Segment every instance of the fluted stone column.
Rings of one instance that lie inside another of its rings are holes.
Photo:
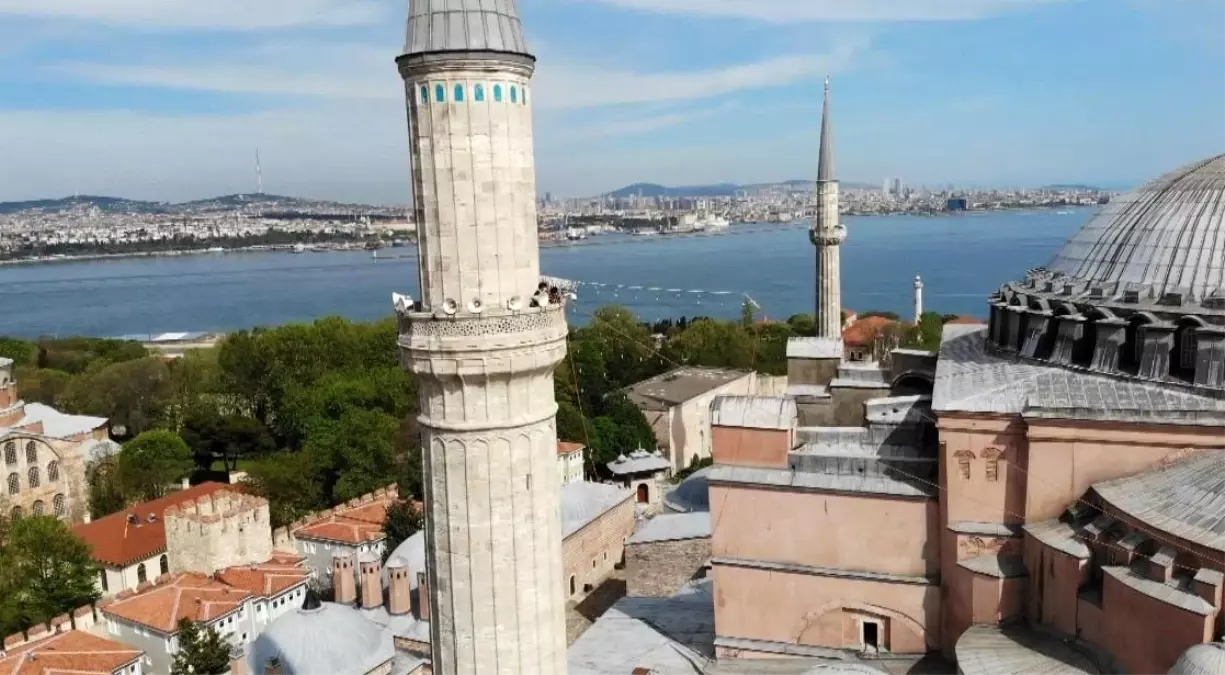
[[[837,182],[818,183],[818,190],[822,203],[833,202],[833,225],[828,225],[831,216],[818,216],[818,223],[810,232],[810,240],[816,248],[817,258],[816,282],[817,306],[816,319],[817,337],[840,338],[842,329],[841,281],[840,248],[846,237],[846,229],[837,222]]]

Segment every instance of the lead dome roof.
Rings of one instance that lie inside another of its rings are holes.
[[[409,0],[409,16],[407,24],[405,50],[406,55],[446,52],[499,52],[530,56],[515,0]]]
[[[250,672],[263,673],[270,659],[278,660],[285,675],[306,675],[320,673],[335,675],[363,675],[396,656],[393,641],[380,627],[366,618],[355,608],[339,604],[311,602],[314,593],[308,593],[307,600],[301,608],[283,615],[271,623],[252,645],[249,658]]]
[[[1225,644],[1219,643],[1195,644],[1182,654],[1170,671],[1170,675],[1218,675],[1225,672]]]
[[[1076,280],[1106,286],[1114,284],[1150,291],[1154,299],[1169,293],[1182,293],[1199,300],[1215,292],[1225,294],[1225,153],[1172,171],[1110,202],[1071,238],[1046,269]]]

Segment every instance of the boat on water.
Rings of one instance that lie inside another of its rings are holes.
[[[585,240],[588,236],[586,230],[574,228],[569,228],[566,232],[566,239],[570,241],[578,241]]]
[[[291,252],[295,254],[300,254],[306,252],[307,249],[305,245],[301,244],[295,244],[293,247]]]

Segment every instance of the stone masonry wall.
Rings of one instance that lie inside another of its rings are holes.
[[[170,569],[174,572],[191,571],[208,574],[223,568],[237,565],[262,563],[271,557],[273,549],[268,503],[264,499],[235,492],[221,491],[198,499],[194,502],[168,508],[164,513],[167,548]]]
[[[630,494],[626,499],[594,521],[565,539],[563,543],[563,579],[558,581],[564,585],[564,594],[568,599],[578,600],[585,596],[584,587],[589,584],[596,589],[623,558],[626,539],[632,534],[634,526],[634,499]],[[574,594],[570,590],[570,577],[574,578]]]
[[[670,597],[678,592],[685,583],[703,575],[703,567],[711,556],[711,538],[702,538],[638,543],[627,546],[625,552],[626,562],[627,596]]]

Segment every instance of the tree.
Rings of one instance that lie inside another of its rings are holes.
[[[118,467],[121,484],[125,495],[131,501],[146,501],[164,496],[172,485],[188,475],[194,465],[192,451],[178,434],[164,430],[154,430],[142,433],[124,446],[119,456]]]
[[[421,530],[424,526],[424,514],[414,505],[412,500],[402,496],[388,508],[384,525],[385,541],[383,559],[384,563],[400,544]]]
[[[231,648],[218,632],[210,626],[183,618],[178,622],[178,634],[179,650],[175,655],[171,671],[171,675],[223,675],[231,671]]]
[[[399,494],[403,498],[424,499],[423,480],[423,459],[420,441],[421,437],[420,427],[415,414],[411,414],[404,417],[400,424],[395,443],[395,451],[398,468],[396,482]]]
[[[253,492],[269,501],[271,526],[275,528],[287,525],[312,512],[329,506],[324,494],[319,468],[307,452],[281,452],[251,463],[247,468],[247,483]]]
[[[939,351],[942,339],[944,320],[942,315],[936,312],[924,312],[920,317],[920,321],[907,346],[928,351]]]
[[[58,400],[71,383],[72,375],[63,371],[52,369],[43,369],[32,367],[18,367],[15,372],[15,378],[20,385],[20,391],[23,399],[29,402],[37,402],[52,406],[57,405]]]
[[[162,421],[170,400],[170,376],[168,367],[162,359],[154,357],[103,365],[94,364],[88,372],[72,380],[62,396],[62,403],[70,412],[108,417],[113,432],[121,426],[126,437],[135,436]]]
[[[394,475],[396,468],[395,444],[400,422],[394,417],[381,411],[352,408],[345,411],[335,423],[323,425],[313,430],[304,452],[313,457],[321,471],[324,494],[329,496],[332,502],[343,502],[370,492],[387,484],[388,476]]]
[[[254,418],[237,415],[220,416],[214,410],[198,409],[184,423],[181,433],[182,438],[191,449],[197,468],[206,471],[211,471],[214,461],[221,461],[226,472],[236,471],[238,461],[243,458],[263,456],[276,450],[275,442],[266,427]]]
[[[35,366],[37,362],[38,349],[35,344],[19,339],[7,337],[0,337],[0,357],[10,358],[18,366]]]
[[[754,309],[750,301],[746,299],[742,304],[740,322],[742,327],[747,330],[752,328],[756,321]]]
[[[95,584],[98,573],[87,544],[76,536],[65,522],[53,517],[37,516],[20,519],[12,524],[7,543],[0,555],[0,566],[10,570],[16,582],[15,592],[5,593],[6,597],[20,604],[24,615],[30,625],[44,622],[97,600],[99,596]]]
[[[667,351],[672,360],[691,365],[726,368],[749,369],[755,366],[756,345],[754,337],[739,324],[708,319],[693,322],[693,323],[675,338],[669,341]]]
[[[122,483],[119,476],[118,462],[116,457],[103,457],[93,461],[86,469],[86,476],[88,483],[88,505],[91,518],[97,519],[124,509],[127,503]]]

